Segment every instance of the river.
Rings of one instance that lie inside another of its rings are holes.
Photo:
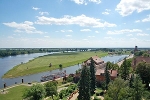
[[[21,62],[25,63],[37,57],[49,54],[51,53],[35,53],[33,54],[26,54],[22,55],[12,56],[1,58],[0,59],[0,77],[2,77],[7,71],[11,69],[15,66],[21,63]],[[36,74],[29,75],[15,78],[0,79],[0,89],[1,87],[2,89],[5,82],[7,86],[9,86],[15,84],[15,82],[17,83],[21,83],[21,80],[24,79],[24,82],[27,83],[35,81],[40,82],[40,80],[41,76],[49,74],[52,74],[60,71],[58,68],[57,70],[49,71]],[[116,63],[126,57],[128,55],[116,55],[112,56],[107,56],[100,58],[104,60],[104,62],[107,62],[108,61]],[[81,68],[81,65],[73,65],[75,66],[66,67],[68,68],[63,68],[61,71],[67,70],[66,71],[67,74],[73,73],[80,68]]]

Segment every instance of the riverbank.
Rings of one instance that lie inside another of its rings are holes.
[[[32,84],[40,84],[44,85],[46,82],[50,82],[48,81],[44,82],[38,83],[27,84],[27,83],[16,84],[2,89],[0,89],[0,100],[22,100],[22,96],[25,90],[31,87],[32,86],[34,85]],[[62,84],[63,80],[62,78],[57,78],[59,79],[54,80],[58,82],[57,87],[58,87],[57,92],[59,92],[63,89],[67,88],[67,86],[71,84],[70,82],[65,84]],[[49,98],[48,96],[47,98]],[[45,98],[44,100],[46,100]]]
[[[40,57],[34,59],[29,61],[30,62],[20,64],[14,67],[6,73],[4,74],[2,78],[12,78],[22,76],[38,73],[52,70],[57,69],[59,69],[59,64],[62,64],[62,68],[74,65],[80,63],[81,63],[90,57],[96,55],[100,57],[106,56],[107,54],[107,52],[98,51],[96,52],[81,52],[63,53],[48,55]],[[52,66],[50,67],[49,68],[50,64],[50,62]]]
[[[117,63],[120,68],[121,64],[125,61],[123,60],[121,60],[121,61]],[[130,55],[125,59],[129,59],[134,57],[134,55],[132,54]]]

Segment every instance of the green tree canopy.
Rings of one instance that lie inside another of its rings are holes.
[[[32,87],[26,90],[25,91],[23,95],[23,98],[29,100],[42,100],[45,96],[46,93],[43,85],[39,84],[35,84],[37,85],[30,86]]]
[[[116,78],[113,82],[110,82],[109,86],[108,84],[108,89],[106,94],[105,95],[104,99],[107,100],[129,100],[127,98],[129,94],[128,95],[129,92],[128,81],[126,81],[120,78]]]
[[[110,74],[107,68],[108,68],[106,65],[105,72],[105,84],[106,88],[105,86],[106,90],[108,89],[108,85],[111,80],[110,78]]]
[[[90,70],[91,75],[90,73],[91,82],[90,85],[91,94],[95,94],[94,93],[96,86],[96,81],[95,72],[95,68],[93,59],[91,59]]]
[[[53,100],[53,95],[57,95],[57,83],[54,81],[50,81],[52,82],[48,82],[44,84],[46,93],[46,96],[51,96]]]
[[[90,90],[90,78],[91,80],[90,76],[90,72],[89,68],[86,67],[88,66],[83,66],[80,78],[79,85],[79,91],[78,100],[90,100],[90,95],[91,97]]]
[[[131,95],[132,100],[142,100],[143,95],[145,91],[144,87],[144,83],[143,85],[141,79],[139,76],[140,75],[135,75],[137,76],[133,76],[134,78],[133,86],[131,90],[132,96]]]
[[[144,63],[146,62],[142,62],[138,64],[136,69],[136,73],[140,75],[141,78],[143,83],[145,83],[148,88],[150,81],[150,64]]]
[[[119,74],[120,74],[122,79],[127,80],[129,77],[129,73],[131,65],[129,61],[125,60],[127,59],[125,58],[119,70]]]

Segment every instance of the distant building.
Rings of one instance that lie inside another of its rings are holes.
[[[106,64],[107,63],[103,63],[105,62],[101,59],[100,60],[100,56],[99,58],[96,54],[96,56],[91,57],[87,60],[83,62],[82,66],[87,65],[85,66],[90,66],[91,62],[91,60],[92,58],[95,64],[95,68],[97,69],[104,68]]]
[[[150,57],[147,57],[139,56],[135,58],[134,59],[131,64],[131,65],[133,68],[134,69],[135,69],[137,65],[141,62],[150,63]]]
[[[98,83],[106,81],[105,80],[105,70],[103,69],[98,69],[95,74],[96,78],[96,80]],[[119,76],[117,75],[119,75],[117,70],[108,70],[110,74],[110,79],[113,80]]]
[[[135,46],[134,51],[134,53],[138,51],[138,46]]]

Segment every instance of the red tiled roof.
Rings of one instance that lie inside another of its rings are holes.
[[[117,77],[118,75],[118,71],[116,70],[107,70],[110,72],[110,76]],[[100,75],[105,73],[105,70],[103,69],[97,69],[96,73],[94,74],[96,75]]]
[[[96,64],[100,64],[105,62],[97,56],[92,56],[94,57],[91,57],[94,61]]]
[[[132,66],[135,67],[136,66],[141,62],[143,62],[150,63],[150,57],[144,57],[140,56],[135,58],[134,58],[132,62]]]

